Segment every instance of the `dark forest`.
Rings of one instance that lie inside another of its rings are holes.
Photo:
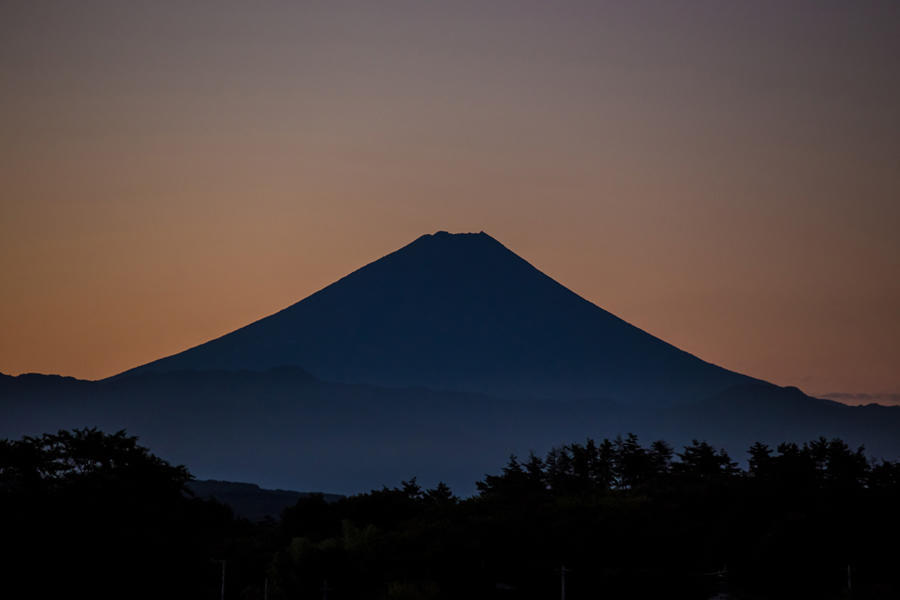
[[[677,451],[662,440],[643,445],[634,435],[560,446],[543,456],[511,457],[506,465],[478,482],[475,496],[459,499],[444,483],[424,490],[414,477],[395,486],[335,500],[313,493],[284,511],[280,519],[253,521],[237,518],[227,505],[193,496],[187,485],[192,477],[186,467],[169,465],[124,432],[109,434],[88,428],[0,442],[0,528],[4,533],[2,597],[193,598],[201,599],[362,598],[394,599],[437,598],[714,598],[891,598],[900,592],[895,541],[900,538],[900,463],[870,460],[862,448],[849,448],[842,440],[821,438],[804,444],[753,445],[743,457],[733,457],[699,440]]]

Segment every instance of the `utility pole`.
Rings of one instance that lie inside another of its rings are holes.
[[[266,600],[268,599],[268,579],[267,576],[264,580],[264,594],[263,599]]]
[[[222,566],[221,578],[220,599],[224,600],[225,596],[225,586],[226,564],[226,560],[221,560]]]
[[[562,565],[560,569],[561,581],[561,600],[566,600],[566,574],[571,571]]]

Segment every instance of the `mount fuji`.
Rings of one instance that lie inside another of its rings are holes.
[[[797,388],[784,388],[705,362],[629,324],[555,282],[488,235],[437,233],[422,237],[283,310],[209,342],[97,382],[43,375],[0,376],[0,438],[32,435],[61,428],[98,427],[107,431],[127,430],[164,459],[185,464],[201,479],[256,482],[264,487],[354,493],[417,476],[423,485],[445,481],[462,494],[474,492],[474,481],[505,462],[510,453],[544,452],[554,445],[633,432],[645,440],[665,439],[677,447],[699,438],[726,449],[739,461],[752,443],[804,442],[821,436],[842,438],[851,445],[865,445],[871,456],[900,459],[900,407],[848,406],[807,396]]]
[[[700,360],[629,324],[557,283],[487,234],[452,234],[441,232],[420,237],[412,243],[360,269],[286,309],[212,341],[123,373],[164,372],[187,370],[263,370],[286,365],[300,366],[322,380],[388,386],[421,386],[437,390],[475,392],[506,398],[594,399],[633,404],[667,405],[701,400],[733,386],[757,381]]]

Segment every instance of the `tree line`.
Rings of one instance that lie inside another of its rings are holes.
[[[328,503],[322,495],[305,496],[278,519],[252,523],[235,517],[226,505],[193,497],[186,485],[192,476],[185,467],[165,463],[124,432],[112,434],[86,429],[0,442],[0,520],[6,552],[0,590],[2,597],[72,595],[142,598],[298,598],[559,598],[564,578],[568,599],[620,597],[706,598],[723,591],[737,598],[889,598],[900,592],[895,566],[900,555],[891,543],[900,533],[900,463],[868,459],[863,448],[850,448],[843,440],[819,438],[803,444],[751,445],[743,468],[725,451],[698,440],[677,451],[663,440],[643,445],[635,435],[567,444],[523,459],[513,456],[497,473],[484,475],[473,498],[457,498],[445,483],[425,490],[415,479]]]
[[[758,441],[748,449],[748,469],[743,471],[726,451],[696,440],[677,453],[666,441],[656,441],[644,448],[635,434],[613,440],[605,439],[598,443],[589,438],[584,444],[574,443],[552,449],[542,458],[532,453],[524,463],[514,455],[499,475],[488,475],[476,485],[481,495],[504,494],[573,495],[633,492],[669,485],[694,485],[700,483],[734,484],[739,479],[757,486],[780,486],[786,492],[792,489],[845,489],[896,487],[900,473],[896,462],[869,460],[863,446],[852,450],[843,440],[820,438],[803,444],[781,443],[774,449]]]

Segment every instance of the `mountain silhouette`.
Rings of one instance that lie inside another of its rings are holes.
[[[819,436],[840,437],[853,446],[864,445],[871,456],[895,460],[900,454],[900,407],[853,407],[810,397],[795,388],[784,388],[715,366],[655,338],[566,289],[484,233],[455,235],[439,232],[418,239],[282,311],[205,344],[97,382],[34,374],[0,377],[0,437],[17,437],[62,429],[96,427],[109,432],[125,429],[167,460],[188,465],[199,477],[229,481],[252,481],[267,487],[353,493],[399,482],[416,474],[428,486],[442,479],[463,495],[474,493],[474,482],[513,453],[522,456],[574,441],[635,432],[644,440],[665,439],[678,447],[698,438],[727,449],[738,459],[751,443],[804,442]]]
[[[423,386],[438,390],[474,392],[508,398],[603,399],[630,404],[669,404],[700,400],[734,386],[756,381],[703,361],[631,325],[560,285],[485,233],[454,234],[439,232],[422,236],[410,244],[358,270],[288,308],[214,340],[120,374],[192,370],[261,371],[284,365],[300,366],[324,381],[392,386]]]

